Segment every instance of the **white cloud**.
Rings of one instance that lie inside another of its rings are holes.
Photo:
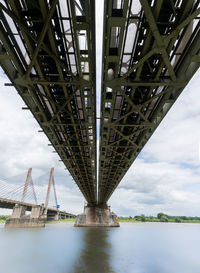
[[[154,134],[150,141],[146,145],[142,153],[144,158],[148,159],[152,159],[164,161],[169,162],[175,162],[199,165],[199,157],[200,125],[199,89],[200,75],[200,71],[198,71],[192,80],[185,89]]]
[[[200,189],[199,177],[200,173],[199,158],[199,144],[200,136],[199,121],[200,115],[198,86],[200,73],[198,72],[192,81],[180,97],[143,150],[139,158],[134,163],[125,176],[114,194],[109,201],[114,211],[121,215],[132,215],[144,213],[149,215],[156,214],[160,211],[175,215],[199,215],[200,207],[200,203],[199,199]],[[39,127],[29,111],[22,111],[23,102],[12,87],[4,87],[5,78],[0,78],[0,128],[1,132],[0,137],[0,177],[11,177],[21,173],[25,173],[29,167],[33,167],[33,177],[37,183],[41,183],[39,192],[46,192],[41,180],[37,181],[36,176],[49,172],[51,167],[55,166],[55,176],[57,187],[58,202],[61,204],[61,208],[74,213],[78,213],[82,211],[84,200],[80,192],[72,180],[62,163],[58,161],[58,156],[52,152],[52,148],[47,145],[48,141],[45,135],[37,132]]]
[[[139,214],[143,213],[148,214],[156,214],[160,211],[175,215],[199,215],[200,207],[200,201],[199,197],[200,191],[200,168],[199,155],[200,125],[199,83],[200,71],[198,71],[192,80],[188,85],[147,144],[138,158],[131,167],[121,182],[118,188],[111,198],[110,202],[114,210],[120,214],[129,215]]]
[[[53,149],[48,146],[49,141],[43,133],[37,133],[40,128],[30,112],[31,111],[24,111],[20,108],[24,106],[24,103],[13,87],[5,87],[4,84],[7,80],[1,72],[0,83],[0,161],[0,178],[7,178],[8,183],[14,181],[14,177],[18,175],[18,180],[14,183],[24,183],[26,175],[26,171],[31,167],[33,168],[32,175],[36,183],[40,185],[40,187],[39,192],[43,192],[42,197],[45,198],[46,188],[41,186],[45,183],[47,189],[48,177],[51,167],[55,167],[55,179],[57,187],[58,201],[62,208],[73,213],[81,212],[84,200],[81,193],[69,174],[62,162],[59,162],[59,158],[56,153],[52,153]],[[36,177],[46,173],[47,173],[45,181],[37,180]],[[1,210],[1,213],[8,213],[8,211]],[[38,199],[42,202],[42,198]]]

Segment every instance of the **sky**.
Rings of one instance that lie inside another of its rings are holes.
[[[200,95],[199,91],[200,81],[200,71],[198,71],[180,96],[131,167],[108,202],[114,212],[120,215],[127,216],[131,216],[143,214],[148,215],[155,215],[159,212],[163,212],[171,215],[183,215],[200,216],[200,210],[200,101]],[[5,179],[12,184],[13,177],[18,177],[19,183],[24,183],[28,168],[33,167],[32,175],[33,179],[44,193],[45,187],[44,180],[48,181],[48,177],[51,167],[55,167],[55,171],[54,175],[56,184],[58,202],[63,210],[77,214],[82,212],[85,201],[80,191],[63,164],[55,152],[54,154],[52,147],[48,146],[49,141],[43,133],[37,131],[41,129],[28,110],[22,110],[24,103],[13,87],[3,86],[8,81],[4,73],[1,70],[0,75],[0,179]],[[96,16],[97,48],[97,97],[98,111],[97,115],[99,117],[101,68],[102,21],[103,15],[103,10],[102,1],[98,1]],[[0,209],[0,215],[9,211]]]

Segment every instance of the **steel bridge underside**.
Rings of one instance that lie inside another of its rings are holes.
[[[129,168],[153,133],[199,67],[200,59],[200,0],[162,0],[158,1],[148,0],[121,0],[104,1],[104,24],[102,70],[101,104],[100,145],[98,193],[97,197],[96,114],[96,77],[95,20],[95,1],[91,0],[49,0],[40,1],[22,0],[0,0],[0,64],[15,88],[39,124],[75,181],[89,204],[105,204]]]
[[[162,120],[199,67],[200,31],[199,15],[200,11],[199,1],[162,0],[158,1],[137,0],[127,1],[105,1],[104,12],[104,21],[102,83],[100,145],[99,174],[98,199],[99,203],[105,203],[109,198],[131,165]]]
[[[95,18],[93,12],[95,8],[94,1],[87,0],[77,3],[73,0],[65,1],[54,0],[50,1],[29,0],[21,1],[0,1],[0,62],[3,69],[18,92],[50,141],[55,150],[76,182],[88,203],[96,203],[97,198],[96,179],[96,112],[95,37]]]

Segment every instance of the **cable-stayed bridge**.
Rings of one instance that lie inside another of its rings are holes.
[[[74,179],[88,203],[87,212],[82,216],[81,224],[88,220],[91,224],[96,218],[107,217],[101,211],[108,212],[106,204],[111,195],[139,153],[199,67],[200,57],[200,0],[162,0],[158,1],[150,0],[122,0],[104,1],[104,14],[103,25],[101,107],[100,125],[99,170],[97,175],[96,94],[96,47],[95,18],[95,2],[98,7],[98,1],[84,0],[75,1],[49,0],[40,1],[22,0],[1,0],[0,5],[0,63],[11,82],[30,110]],[[94,216],[88,218],[90,214]]]
[[[55,184],[53,173],[54,172],[54,168],[51,169],[46,192],[46,198],[42,204],[38,204],[38,198],[37,200],[38,192],[35,188],[31,174],[32,169],[31,167],[28,171],[25,183],[16,185],[5,180],[0,180],[0,208],[12,209],[13,211],[11,217],[7,219],[6,223],[6,227],[27,227],[44,226],[46,221],[54,220],[58,220],[64,218],[75,218],[75,215],[59,210],[59,206],[57,200]],[[31,212],[30,215],[26,215],[27,210]],[[51,192],[52,193],[54,201],[52,204]]]

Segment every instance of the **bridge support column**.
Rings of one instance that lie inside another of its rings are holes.
[[[57,221],[61,218],[60,217],[58,210],[57,212],[49,212],[51,211],[47,212],[47,221]]]
[[[41,206],[33,206],[30,215],[25,215],[27,209],[25,206],[19,205],[15,205],[14,209],[13,207],[13,212],[11,216],[6,220],[5,227],[8,228],[26,228],[41,227],[45,227],[46,218],[43,216],[43,212],[44,208]]]
[[[92,226],[99,227],[119,227],[119,224],[117,216],[115,214],[111,213],[110,209],[111,208],[106,205],[102,206],[90,206],[88,205],[84,207],[84,213],[77,216],[76,221],[74,226],[77,227],[88,227]]]
[[[45,223],[47,220],[46,216],[44,214],[44,207],[39,205],[32,207],[31,213],[30,215],[29,226],[32,227],[45,227]]]

